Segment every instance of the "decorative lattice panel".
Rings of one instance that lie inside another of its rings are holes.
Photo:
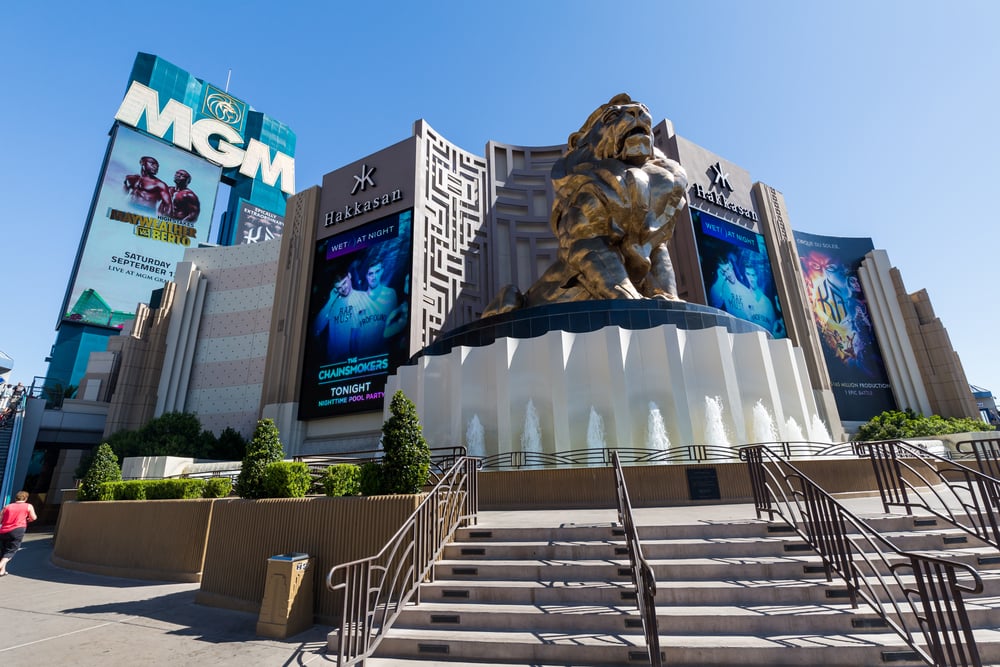
[[[415,238],[414,280],[421,280],[420,290],[414,292],[421,300],[417,307],[421,339],[418,347],[427,346],[439,332],[477,319],[492,295],[486,292],[487,268],[484,258],[484,231],[486,204],[486,163],[483,158],[467,152],[442,138],[425,123],[418,121],[415,133],[421,143],[423,164],[418,166],[418,201]]]

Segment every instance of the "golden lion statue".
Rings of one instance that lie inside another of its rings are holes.
[[[528,306],[567,301],[658,298],[677,300],[676,283],[667,245],[676,224],[677,215],[686,202],[687,177],[682,167],[653,146],[652,118],[647,108],[621,93],[593,112],[578,132],[569,135],[567,149],[551,170],[555,199],[549,222],[559,242],[559,257],[523,295],[513,286],[505,286],[484,312],[484,317]]]

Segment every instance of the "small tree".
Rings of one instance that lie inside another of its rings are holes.
[[[385,452],[381,472],[382,489],[384,493],[417,493],[429,481],[430,453],[428,445],[424,437],[415,406],[402,391],[397,391],[393,396],[390,406],[390,417],[382,426],[382,445]]]
[[[236,493],[243,498],[258,498],[267,497],[264,484],[265,470],[268,464],[282,460],[284,456],[283,448],[279,436],[278,430],[272,419],[263,419],[258,421],[246,454],[242,461],[241,469],[236,484]]]
[[[99,485],[105,482],[113,482],[122,480],[121,470],[118,464],[117,458],[108,443],[102,443],[97,449],[90,466],[81,483],[78,493],[79,500],[96,500],[99,496]]]

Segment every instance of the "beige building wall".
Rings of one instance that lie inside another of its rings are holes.
[[[156,397],[162,373],[169,325],[178,294],[177,283],[165,283],[158,308],[151,308],[145,304],[138,304],[135,319],[128,323],[120,335],[108,339],[107,353],[115,358],[112,372],[100,382],[108,391],[101,391],[98,400],[110,400],[103,437],[106,438],[117,431],[138,429],[155,416]],[[88,364],[88,372],[84,379],[89,387],[94,378],[93,366]],[[90,392],[84,386],[84,396]]]
[[[935,313],[926,290],[908,294],[898,269],[891,266],[887,253],[883,250],[875,250],[867,254],[859,273],[866,296],[874,294],[869,303],[881,348],[891,374],[896,399],[901,409],[909,408],[926,415],[937,414],[946,417],[981,418],[959,356],[952,346],[947,331]],[[918,402],[912,399],[914,392],[925,397],[925,402]],[[901,377],[900,381],[891,373],[895,370]]]
[[[759,182],[753,184],[753,192],[760,218],[760,232],[764,237],[770,259],[779,300],[783,307],[782,313],[789,338],[803,353],[820,415],[827,424],[833,437],[844,437],[843,427],[832,391],[832,384],[823,353],[822,346],[805,290],[801,264],[783,194],[770,186]]]
[[[223,247],[188,249],[178,271],[185,265],[195,266],[207,288],[184,313],[188,327],[180,326],[172,348],[168,348],[168,358],[181,366],[173,368],[171,387],[161,386],[157,415],[171,410],[196,413],[204,428],[219,433],[230,426],[246,437],[251,436],[258,420],[270,329],[280,242],[274,241]]]
[[[870,319],[876,332],[879,346],[897,405],[901,410],[910,409],[921,414],[933,414],[934,410],[924,382],[918,359],[918,352],[912,343],[914,333],[920,326],[914,326],[917,314],[899,298],[887,255],[884,250],[876,249],[866,255],[857,272],[868,304]]]

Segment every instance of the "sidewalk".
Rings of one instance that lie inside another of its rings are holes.
[[[8,566],[9,576],[0,577],[0,665],[7,667],[36,667],[40,665],[75,665],[81,667],[224,665],[254,666],[335,665],[325,655],[328,626],[318,625],[288,640],[259,639],[255,634],[257,615],[193,604],[198,584],[157,583],[92,575],[59,568],[51,564],[52,533],[29,529],[21,550]]]

